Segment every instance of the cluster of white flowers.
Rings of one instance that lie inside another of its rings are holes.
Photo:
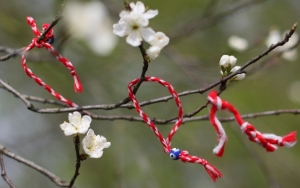
[[[107,141],[105,137],[99,135],[95,135],[93,130],[89,128],[92,120],[90,116],[84,115],[82,118],[80,113],[78,112],[73,112],[73,115],[71,112],[68,117],[69,119],[69,124],[68,122],[64,122],[64,123],[60,125],[61,129],[63,130],[65,135],[67,136],[75,134],[84,134],[88,131],[87,135],[86,135],[82,141],[83,148],[86,154],[90,156],[92,158],[99,158],[102,156],[104,148],[108,148],[111,144],[111,143]]]
[[[287,60],[290,61],[294,61],[298,58],[298,54],[297,49],[294,49],[290,50],[290,48],[294,46],[298,41],[299,39],[299,35],[295,32],[289,40],[285,45],[275,49],[275,50],[283,52],[282,57]],[[267,38],[265,43],[267,47],[272,46],[270,45],[275,44],[281,40],[288,31],[286,31],[281,34],[279,30],[275,29],[271,30]]]
[[[221,69],[220,72],[223,77],[225,77],[229,75],[230,74],[235,72],[241,68],[240,66],[235,66],[237,60],[234,56],[224,55],[223,55],[220,60],[219,64]],[[238,81],[244,79],[246,75],[245,73],[240,73],[242,74],[239,74],[230,79],[232,81]]]
[[[151,59],[155,59],[159,54],[163,47],[164,47],[169,43],[169,39],[164,33],[160,32],[155,32],[152,28],[148,27],[149,20],[159,14],[157,10],[147,10],[142,2],[137,1],[135,5],[133,2],[129,4],[131,11],[125,11],[125,10],[120,13],[120,19],[118,23],[113,25],[113,33],[121,37],[126,36],[127,43],[135,47],[136,47],[142,44],[142,41],[146,41],[152,46],[147,50],[147,54]]]

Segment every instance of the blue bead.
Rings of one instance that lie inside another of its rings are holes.
[[[169,154],[170,158],[174,160],[178,160],[179,158],[179,156],[181,152],[181,150],[177,148],[173,148],[173,150],[172,148]]]
[[[50,38],[49,38],[47,42],[47,43],[52,44],[54,43],[55,39],[54,37]]]

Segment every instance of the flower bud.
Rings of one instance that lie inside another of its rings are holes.
[[[230,72],[232,68],[233,67],[235,66],[237,59],[233,56],[223,55],[220,60],[219,64],[221,68],[221,72],[222,76],[227,76]]]
[[[239,81],[244,79],[246,75],[245,73],[240,73],[242,74],[237,74],[237,75],[230,79],[230,81]],[[236,66],[232,68],[230,72],[230,73],[234,73],[235,72],[241,68],[240,66]]]
[[[151,46],[146,52],[150,59],[152,59],[152,60],[158,57],[159,53],[160,55],[161,48],[157,46]]]

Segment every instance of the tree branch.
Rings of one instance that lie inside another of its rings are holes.
[[[0,61],[5,61],[13,57],[20,56],[21,56],[24,49],[24,48],[17,49],[13,49],[8,47],[0,46],[0,52],[4,52],[8,54],[0,57]]]
[[[0,163],[1,171],[1,175],[3,178],[7,183],[10,187],[11,188],[15,188],[14,184],[12,182],[7,176],[4,164],[3,155],[0,151]]]
[[[0,143],[0,153],[5,155],[8,157],[12,158],[12,159],[24,164],[33,169],[37,171],[46,176],[57,185],[61,187],[67,187],[70,185],[63,180],[58,177],[46,169],[38,165],[33,162],[23,158],[9,151]]]

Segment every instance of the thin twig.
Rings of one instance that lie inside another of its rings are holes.
[[[79,170],[81,165],[80,148],[80,138],[78,134],[74,136],[74,140],[73,140],[75,148],[76,155],[76,159],[75,172],[73,177],[71,181],[70,180],[69,188],[71,188],[75,182],[75,181],[79,174]]]
[[[5,61],[13,57],[20,56],[21,56],[24,49],[24,48],[17,49],[13,49],[8,47],[0,46],[0,52],[4,52],[8,54],[0,57],[0,61]]]
[[[52,22],[48,28],[44,31],[40,37],[39,36],[37,41],[39,41],[45,38],[47,33],[57,24],[62,17],[61,13],[60,15],[56,16],[56,17]]]
[[[47,99],[35,96],[28,95],[24,95],[22,94],[23,97],[29,101],[40,102],[38,103],[48,104],[52,104],[62,106],[67,107],[69,106],[65,103],[60,101],[49,99]],[[1,88],[1,84],[0,86]]]
[[[19,98],[24,102],[28,109],[34,108],[32,104],[17,91],[5,82],[0,79],[0,85],[2,85],[2,87],[14,95]]]
[[[139,82],[135,85],[133,89],[133,92],[135,95],[138,90],[140,86],[144,80],[145,79],[145,75],[148,69],[148,65],[150,62],[150,60],[146,53],[146,52],[143,46],[143,42],[139,47],[141,54],[143,58],[143,66],[142,71]],[[130,98],[128,97],[126,98],[120,102],[114,105],[110,106],[109,107],[109,108],[114,109],[119,107],[124,104],[128,103],[130,100]]]
[[[69,185],[68,183],[61,179],[57,176],[52,173],[46,169],[38,165],[33,162],[23,158],[9,151],[0,143],[0,152],[8,157],[12,158],[12,159],[24,164],[33,169],[36,170],[42,174],[43,174],[46,176],[57,185],[61,187],[68,187]]]
[[[257,117],[270,116],[278,115],[283,114],[288,114],[299,115],[300,113],[300,109],[281,109],[279,110],[267,111],[242,115],[241,117],[244,119],[252,119]],[[130,121],[143,122],[142,118],[138,116],[111,116],[101,115],[91,114],[90,117],[96,120],[110,120],[108,121],[121,120]],[[189,117],[189,114],[185,114],[187,115],[184,115],[183,123],[198,121],[204,121],[209,120],[209,119],[208,115],[201,116],[195,117]],[[164,119],[150,118],[154,123],[159,124],[171,124],[175,122],[177,118],[178,117],[176,117],[168,119]],[[224,118],[223,118],[218,119],[222,122],[236,121],[235,120],[235,119],[232,115],[232,117]],[[204,105],[199,108],[203,109],[207,106]]]
[[[14,184],[12,182],[7,176],[6,172],[3,158],[3,155],[0,151],[0,163],[1,171],[1,175],[3,178],[7,183],[10,187],[11,188],[16,188]]]

